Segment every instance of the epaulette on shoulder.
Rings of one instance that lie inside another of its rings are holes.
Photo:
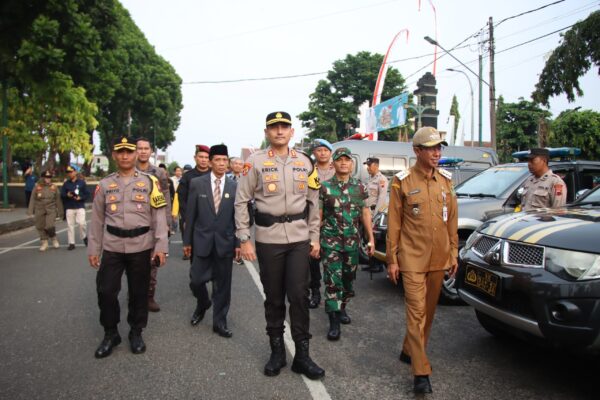
[[[404,171],[400,171],[396,174],[395,175],[398,179],[399,180],[401,181],[410,175],[410,171],[408,170],[402,170]]]
[[[442,168],[438,168],[438,172],[447,179],[450,180],[452,180],[452,173]]]

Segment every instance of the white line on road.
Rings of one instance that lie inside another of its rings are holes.
[[[40,240],[39,238],[32,240],[13,247],[4,248],[0,251],[0,255],[4,254],[11,251],[20,249],[25,248],[27,248],[24,246],[27,246]],[[62,233],[67,231],[67,227],[63,229],[58,231],[56,231],[56,234]]]
[[[318,400],[331,400],[331,398],[322,382],[318,380],[310,380],[302,374],[302,378],[309,390],[313,399]],[[253,263],[243,259],[245,265],[260,293],[264,300],[265,299],[264,290],[259,275]],[[286,328],[284,335],[284,341],[289,352],[294,356],[295,352],[295,345],[291,337],[289,324],[285,321],[284,323]]]

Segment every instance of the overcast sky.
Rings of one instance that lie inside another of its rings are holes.
[[[310,94],[335,61],[360,51],[384,54],[396,33],[404,29],[409,31],[408,43],[403,35],[391,51],[388,61],[416,58],[392,63],[406,79],[411,93],[416,87],[416,82],[426,71],[433,72],[433,46],[422,39],[426,35],[436,37],[434,5],[437,12],[437,39],[441,46],[450,49],[485,28],[490,15],[496,24],[504,19],[555,2],[551,0],[481,0],[424,1],[412,0],[305,0],[300,1],[246,0],[197,1],[187,0],[121,0],[156,51],[171,63],[183,80],[183,110],[175,141],[167,150],[170,160],[191,164],[195,144],[227,143],[231,155],[239,155],[241,147],[259,146],[262,140],[266,113],[277,110],[289,111],[294,117],[307,109]],[[519,97],[529,98],[547,57],[560,42],[559,32],[503,52],[501,51],[572,25],[600,8],[600,1],[566,0],[528,14],[507,20],[495,27],[497,98],[501,95],[509,102],[517,101]],[[457,95],[468,141],[470,134],[470,95],[467,80],[463,74],[446,71],[447,68],[465,69],[439,48],[437,66],[439,129],[445,130],[453,93]],[[555,116],[567,108],[581,107],[598,111],[600,106],[600,77],[594,68],[581,81],[585,96],[569,104],[564,96],[552,100],[550,110]],[[451,53],[477,72],[478,40],[487,37],[487,32],[482,36],[469,39]],[[275,77],[319,73],[323,74],[288,79],[203,84],[199,82]],[[484,140],[489,140],[488,88],[484,85]],[[298,120],[294,118],[295,134],[294,141],[299,141],[305,133]],[[475,92],[475,125],[477,130],[477,78],[470,76]],[[489,64],[486,53],[484,60],[484,80],[489,80]]]

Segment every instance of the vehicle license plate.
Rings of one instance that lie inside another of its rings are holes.
[[[467,265],[465,273],[465,283],[475,287],[489,295],[493,297],[496,297],[498,287],[500,280],[498,276],[490,272],[468,265]]]

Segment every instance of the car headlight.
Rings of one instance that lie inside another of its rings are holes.
[[[482,234],[476,231],[472,233],[467,240],[464,247],[465,250],[469,250],[473,245],[482,235]]]
[[[545,257],[545,266],[547,270],[563,278],[571,280],[583,280],[600,279],[600,255],[588,253],[565,250],[546,248]]]

